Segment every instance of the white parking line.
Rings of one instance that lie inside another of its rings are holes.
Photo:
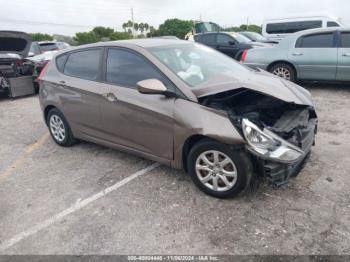
[[[40,231],[46,228],[65,217],[81,209],[89,204],[114,191],[135,179],[140,176],[144,175],[161,165],[159,163],[155,163],[131,175],[111,186],[104,189],[104,190],[97,193],[87,198],[76,203],[72,206],[66,209],[54,216],[16,235],[10,239],[5,241],[0,244],[0,250],[4,250],[10,247],[24,239],[39,232]]]

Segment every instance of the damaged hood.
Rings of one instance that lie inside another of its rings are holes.
[[[244,73],[240,72],[240,76],[236,76],[221,74],[215,77],[191,90],[199,99],[208,96],[213,95],[227,91],[244,88],[256,91],[279,99],[291,103],[313,106],[310,93],[305,89],[291,82],[262,70],[256,71],[247,71]]]
[[[27,34],[23,32],[9,31],[0,31],[0,54],[14,54],[19,55],[23,58],[27,57],[28,54],[31,46],[31,37]]]

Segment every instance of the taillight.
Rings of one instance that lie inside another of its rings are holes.
[[[42,70],[38,78],[38,81],[41,81],[45,74],[49,65],[49,63],[47,63]]]
[[[240,62],[244,62],[246,60],[247,56],[247,54],[248,50],[244,50],[244,52],[242,54]]]

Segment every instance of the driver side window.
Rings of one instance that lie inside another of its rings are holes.
[[[107,58],[106,71],[106,81],[110,83],[116,84],[124,87],[135,88],[137,87],[137,82],[148,79],[157,79],[161,81],[167,88],[171,90],[173,89],[170,83],[153,65],[140,55],[133,52],[121,49],[112,49],[112,48],[108,50]]]
[[[233,41],[234,41],[231,37],[225,34],[218,34],[217,37],[217,44],[226,45],[230,45],[230,42]]]

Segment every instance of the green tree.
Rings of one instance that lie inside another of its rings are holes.
[[[93,28],[92,32],[96,34],[95,35],[99,38],[107,38],[112,34],[114,33],[114,29],[108,27],[104,27],[101,26]]]
[[[130,37],[131,37],[129,33],[125,32],[115,32],[111,34],[109,38],[113,41],[120,40],[130,39]]]
[[[178,19],[174,18],[176,19],[169,19],[159,26],[158,32],[155,32],[155,35],[162,35],[160,36],[169,35],[176,36],[182,39],[184,38],[186,34],[192,30],[193,22],[188,20],[182,20]]]
[[[100,37],[99,39],[94,32],[90,31],[91,32],[86,32],[76,33],[75,37],[73,38],[77,43],[79,45],[87,44],[92,43],[98,42],[100,41]]]
[[[32,33],[33,34],[30,34],[33,42],[34,41],[53,41],[53,37],[52,36],[48,34],[38,33]]]

